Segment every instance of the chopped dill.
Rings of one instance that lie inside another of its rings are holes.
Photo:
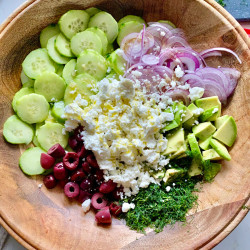
[[[224,1],[225,0],[216,0],[218,4],[219,3],[222,7],[225,7],[226,5]]]
[[[141,189],[139,193],[135,196],[127,198],[123,202],[135,203],[135,208],[130,210],[121,216],[126,219],[126,223],[132,230],[136,230],[139,232],[145,233],[145,229],[148,227],[153,228],[157,233],[162,231],[164,227],[168,224],[174,225],[173,224],[178,221],[181,222],[186,222],[186,213],[195,205],[197,205],[197,200],[198,196],[192,192],[198,191],[195,187],[197,180],[187,179],[186,181],[176,182],[174,188],[173,186],[169,192],[166,191],[166,186],[162,185],[152,184],[146,189]]]

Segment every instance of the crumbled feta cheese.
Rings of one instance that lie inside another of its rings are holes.
[[[81,206],[82,206],[82,208],[85,213],[89,211],[90,209],[91,201],[92,200],[88,199],[84,201]]]
[[[168,193],[171,189],[171,187],[169,186],[168,187],[167,185],[166,190]]]
[[[204,93],[204,89],[199,87],[193,87],[195,88],[190,88],[189,91],[190,95],[189,93],[189,96],[192,102],[202,97]]]
[[[38,187],[40,189],[41,189],[43,184],[39,184]]]
[[[165,36],[167,34],[163,31],[161,31],[160,34],[161,36]]]
[[[122,212],[126,213],[127,212],[131,209],[134,209],[135,208],[135,204],[133,203],[126,203],[126,202],[122,204]]]
[[[184,74],[184,73],[179,65],[178,64],[175,70],[175,74],[177,78],[181,78]]]
[[[193,109],[192,113],[197,116],[198,116],[204,112],[205,111],[201,108],[198,108],[194,110]]]

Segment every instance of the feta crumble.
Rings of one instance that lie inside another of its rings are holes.
[[[89,211],[90,209],[91,201],[92,200],[88,199],[84,201],[81,206],[82,206],[82,208],[85,213]]]
[[[178,64],[175,70],[175,74],[177,78],[181,78],[184,74],[184,73],[179,65]]]
[[[122,212],[126,213],[127,212],[131,209],[134,209],[135,208],[135,204],[133,203],[126,203],[126,202],[122,204]]]
[[[204,93],[204,89],[199,87],[193,87],[195,88],[190,88],[189,91],[190,95],[189,93],[189,96],[192,102],[196,100],[201,98],[202,97]]]

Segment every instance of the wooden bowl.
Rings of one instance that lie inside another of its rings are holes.
[[[156,234],[150,230],[146,236],[127,229],[123,221],[114,220],[111,226],[105,227],[97,226],[94,221],[94,214],[90,212],[85,215],[78,204],[69,202],[59,189],[49,191],[43,186],[40,190],[38,186],[42,181],[41,177],[26,177],[18,167],[18,159],[23,148],[8,144],[0,135],[0,221],[10,234],[27,248],[53,249],[183,249],[212,248],[231,232],[247,213],[247,209],[242,209],[244,205],[250,207],[250,166],[249,142],[250,128],[249,123],[250,95],[250,40],[236,21],[221,7],[212,0],[136,0],[56,0],[31,0],[22,5],[0,28],[0,127],[2,132],[3,123],[13,112],[11,106],[11,101],[15,93],[21,86],[20,81],[21,63],[28,53],[39,46],[39,34],[42,29],[49,24],[57,21],[62,14],[71,9],[83,9],[93,6],[97,6],[108,11],[118,19],[127,14],[134,14],[141,15],[148,21],[156,21],[160,19],[168,19],[184,30],[192,47],[198,51],[213,47],[227,47],[235,51],[243,61],[240,66],[232,56],[224,54],[222,58],[215,58],[208,63],[214,66],[220,65],[238,68],[242,75],[236,90],[223,112],[232,115],[236,120],[238,128],[238,139],[230,151],[232,158],[231,162],[223,162],[222,170],[216,177],[213,183],[204,185],[199,195],[199,208],[190,212],[187,226],[166,227],[162,233]]]

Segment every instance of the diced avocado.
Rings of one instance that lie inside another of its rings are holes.
[[[188,142],[190,146],[192,154],[193,154],[194,160],[196,160],[199,165],[202,161],[202,156],[198,143],[194,134],[192,133],[191,132],[188,136]]]
[[[167,124],[163,129],[164,133],[165,132],[176,128],[180,125],[174,120],[167,123]]]
[[[185,105],[183,111],[184,109],[184,116],[182,118],[182,123],[186,122],[188,120],[193,117],[193,114],[190,109],[188,109]]]
[[[217,174],[220,170],[221,168],[221,164],[217,163],[211,163],[211,162],[207,164],[204,164],[204,172],[203,170],[204,175],[204,179],[207,181],[211,181]]]
[[[217,130],[227,119],[228,117],[229,119],[229,115],[223,115],[225,116],[218,117],[215,121],[215,126]]]
[[[206,150],[207,150],[212,147],[210,145],[210,139],[213,137],[211,136],[207,138],[208,139],[202,140],[200,139],[198,143],[201,149]]]
[[[164,177],[163,180],[166,183],[164,184],[168,184],[178,179],[183,177],[186,173],[186,170],[184,169],[178,168],[180,169],[174,168],[170,169],[169,168],[166,172]]]
[[[231,156],[230,156],[226,147],[221,143],[215,139],[211,139],[210,142],[210,144],[215,151],[224,159],[229,161],[231,160]]]
[[[196,137],[198,137],[200,139],[204,140],[211,136],[213,134],[216,129],[212,124],[211,122],[203,122],[205,123],[201,123],[193,127],[192,130]]]
[[[203,151],[203,160],[220,160],[223,158],[213,149],[208,149],[210,150]]]
[[[210,108],[204,111],[199,117],[199,121],[202,122],[209,121],[210,118],[219,112],[219,110],[217,106]]]
[[[202,175],[202,173],[201,164],[200,164],[195,160],[193,160],[191,165],[188,171],[188,175],[191,177],[195,176]]]
[[[205,111],[211,108],[216,107],[218,108],[218,112],[217,112],[209,118],[208,117],[208,121],[215,121],[216,119],[216,118],[220,117],[221,113],[221,102],[219,100],[218,96],[211,96],[213,97],[208,97],[199,99],[195,101],[195,103],[197,106],[198,107],[204,109],[204,111]]]
[[[167,148],[163,154],[163,155],[167,155],[174,154],[178,151],[179,151],[181,147],[185,144],[184,133],[184,132],[183,128],[180,128],[172,134],[167,137],[168,141]]]
[[[164,170],[160,170],[162,171],[159,171],[153,174],[154,179],[163,179],[165,175],[165,171]]]
[[[173,159],[185,154],[185,153],[187,150],[187,146],[185,140],[183,146],[180,147],[179,150],[170,156],[170,159]]]
[[[194,103],[191,103],[187,108],[188,110],[192,112],[193,116],[184,122],[183,123],[183,127],[187,129],[191,129],[194,125],[197,120],[198,122],[198,116],[200,116],[196,114],[195,110],[199,109],[198,108]]]
[[[180,125],[182,122],[182,116],[184,112],[185,107],[186,109],[185,104],[184,106],[182,102],[178,102],[176,106],[176,109],[174,110],[178,110],[174,113],[174,120]]]
[[[230,147],[232,146],[237,136],[237,127],[234,119],[230,115],[224,122],[213,135],[213,139],[214,138],[218,140],[226,145]]]

